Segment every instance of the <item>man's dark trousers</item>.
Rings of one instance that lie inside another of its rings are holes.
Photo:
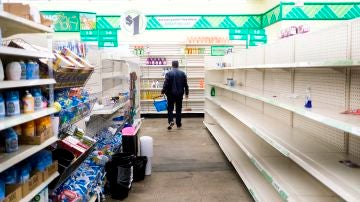
[[[177,126],[181,126],[181,119],[182,103],[183,97],[169,97],[171,96],[167,97],[168,105],[168,109],[167,107],[168,113],[168,122],[169,124],[174,121],[173,120],[174,115],[173,114],[174,108],[174,104],[176,104],[176,124]]]

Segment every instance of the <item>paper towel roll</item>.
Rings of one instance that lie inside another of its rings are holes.
[[[140,138],[140,146],[141,156],[153,157],[153,138],[148,136],[143,136],[141,137]]]

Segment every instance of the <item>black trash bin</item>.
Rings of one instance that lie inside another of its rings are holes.
[[[114,199],[120,200],[125,199],[128,195],[129,190],[131,189],[133,178],[133,163],[135,156],[129,153],[118,153],[113,155],[112,156],[112,160],[107,163],[106,168],[107,176],[106,174],[107,179],[110,183],[110,189],[111,197]]]
[[[134,162],[133,166],[134,164],[134,182],[136,182],[144,180],[145,176],[145,172],[146,166],[148,160],[146,156],[139,156],[135,158]]]
[[[134,135],[129,135],[131,136],[125,135],[123,135],[122,138],[122,149],[124,153],[130,153],[136,156],[138,152],[138,135],[136,134]]]

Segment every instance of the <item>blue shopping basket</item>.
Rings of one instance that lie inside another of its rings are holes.
[[[153,101],[154,106],[157,111],[157,112],[166,111],[167,109],[167,101],[164,95],[163,99],[159,100],[155,100],[156,98],[160,98],[163,96],[158,96],[153,98],[154,102]]]

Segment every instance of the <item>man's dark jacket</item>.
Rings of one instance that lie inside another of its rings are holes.
[[[182,71],[177,68],[172,68],[172,70],[167,73],[165,77],[165,80],[163,88],[161,93],[164,94],[168,97],[178,98],[182,98],[184,94],[187,95],[189,94],[189,88],[188,86],[186,74]]]

